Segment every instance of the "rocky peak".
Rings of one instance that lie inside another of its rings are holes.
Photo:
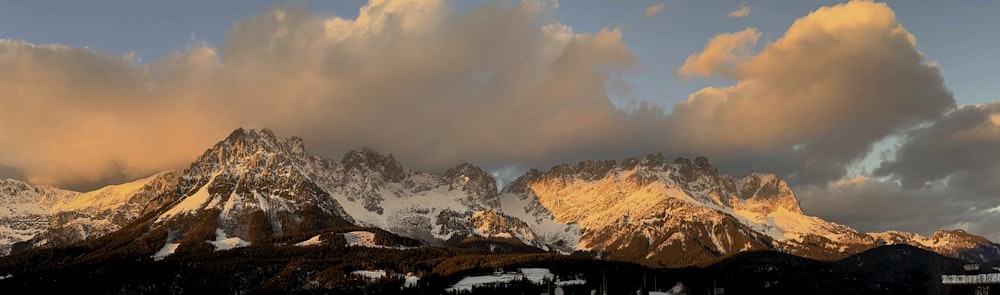
[[[210,189],[209,194],[213,196],[230,193],[247,194],[254,191],[266,194],[276,192],[275,188],[286,183],[302,184],[308,177],[304,172],[309,162],[317,159],[305,153],[302,139],[297,137],[281,138],[268,129],[257,130],[240,128],[235,130],[227,137],[209,149],[186,169],[181,174],[179,186],[185,196],[191,196],[207,185]],[[288,192],[293,190],[282,190]]]
[[[304,154],[304,145],[302,139],[298,137],[284,138],[277,137],[271,130],[264,128],[259,131],[251,129],[248,130],[241,128],[235,130],[222,142],[216,145],[216,147],[225,147],[238,152],[251,152],[256,151],[279,152],[290,154]]]
[[[517,178],[504,187],[502,193],[525,194],[529,192],[530,184],[544,177],[546,174],[537,169],[532,168],[523,175]]]
[[[560,164],[562,165],[553,166],[548,172],[542,173],[539,170],[539,174],[544,176],[555,177],[570,177],[574,176],[577,172],[576,167],[570,164]]]
[[[767,208],[770,211],[779,208],[784,208],[793,212],[802,213],[799,203],[791,189],[777,176],[773,174],[769,174],[752,172],[738,181],[741,185],[736,193],[739,198],[745,200],[752,201]]]
[[[1000,261],[1000,244],[995,243],[981,236],[971,234],[961,229],[951,230],[952,231],[942,230],[937,231],[924,243],[936,252],[968,261],[984,263],[982,262]]]
[[[873,238],[874,242],[882,245],[905,244],[909,244],[919,239],[923,238],[915,233],[904,232],[893,230],[883,232],[879,233],[868,233],[869,236]]]
[[[545,172],[536,169],[532,169],[509,184],[504,190],[504,192],[521,193],[526,191],[530,184],[545,179],[554,179],[559,180],[576,179],[584,181],[598,181],[608,176],[617,167],[616,160],[579,161],[576,165],[564,164],[553,166],[549,171]]]
[[[936,242],[943,241],[947,241],[951,243],[956,243],[968,245],[977,245],[992,244],[992,242],[981,236],[971,234],[961,229],[957,229],[953,230],[939,230],[934,232],[930,239]]]
[[[487,237],[500,237],[515,238],[526,244],[542,247],[545,247],[540,244],[536,244],[537,240],[536,234],[532,230],[530,226],[521,220],[493,210],[487,210],[483,211],[475,211],[469,219],[471,226],[475,228],[476,232],[480,235]]]
[[[465,185],[485,189],[493,193],[489,195],[496,196],[496,180],[487,172],[479,167],[469,163],[464,163],[448,169],[445,173],[445,177],[450,180],[455,180]]]
[[[547,172],[542,174],[547,177],[566,177],[577,178],[588,181],[592,181],[601,179],[607,176],[617,165],[616,160],[587,160],[578,162],[576,165],[564,164],[554,166]]]
[[[402,182],[405,178],[404,170],[397,160],[391,154],[384,155],[370,148],[361,148],[352,151],[345,154],[341,162],[346,172],[350,173],[357,172],[375,172],[382,176],[384,180],[392,182]]]
[[[704,175],[718,175],[718,170],[713,166],[709,162],[708,157],[700,156],[695,158],[694,164],[694,168],[696,169]]]
[[[636,168],[640,166],[650,168],[657,168],[661,167],[666,164],[666,161],[662,154],[656,153],[658,154],[649,154],[642,159],[631,157],[633,158],[627,158],[623,160],[621,166],[623,170],[631,170]]]
[[[46,192],[39,187],[28,184],[24,182],[12,179],[0,179],[0,196],[14,196],[19,195],[23,193],[29,193],[33,194],[40,195]]]
[[[646,165],[652,167],[658,167],[662,166],[666,164],[666,159],[662,154],[658,153],[656,154],[649,154],[642,160],[641,164]]]
[[[479,167],[469,163],[463,163],[447,170],[444,175],[446,179],[453,187],[468,192],[477,202],[488,206],[495,207],[499,205],[496,183],[496,180],[488,173]]]
[[[477,166],[470,163],[463,163],[451,168],[450,168],[445,172],[445,176],[451,178],[469,177],[470,179],[475,178],[492,178],[487,172]]]
[[[563,177],[566,176],[578,178],[587,181],[592,181],[601,179],[607,176],[617,165],[614,160],[600,160],[598,161],[581,161],[574,166],[566,164],[553,167],[546,175]]]
[[[276,137],[273,132],[267,129],[257,130],[240,128],[235,130],[226,138],[207,150],[192,164],[191,172],[203,174],[222,168],[230,168],[247,165],[258,166],[276,164],[293,160],[299,161],[306,155],[302,138],[294,137],[285,139]]]
[[[709,160],[703,156],[698,156],[693,162],[689,159],[681,157],[677,158],[672,162],[684,181],[691,182],[696,180],[704,176],[714,180],[719,178],[719,173],[717,169],[709,163]]]
[[[582,161],[577,164],[576,171],[580,178],[589,181],[596,181],[605,178],[613,169],[617,167],[617,164],[615,160],[600,160],[596,161]]]

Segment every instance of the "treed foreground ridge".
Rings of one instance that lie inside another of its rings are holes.
[[[904,232],[865,233],[803,213],[793,192],[776,175],[752,172],[742,177],[721,175],[705,158],[666,160],[661,154],[615,161],[590,161],[556,166],[545,172],[533,169],[498,191],[495,180],[486,172],[468,162],[438,173],[409,170],[391,156],[368,149],[354,150],[338,160],[307,154],[301,138],[279,138],[271,132],[239,129],[200,156],[185,170],[163,172],[138,181],[81,193],[9,180],[0,181],[0,255],[0,286],[62,288],[47,281],[90,282],[98,293],[132,290],[141,293],[211,288],[265,292],[283,290],[311,292],[333,288],[344,290],[373,283],[348,279],[354,270],[379,269],[422,276],[420,282],[397,292],[422,292],[446,287],[462,276],[498,268],[549,267],[555,276],[587,277],[580,290],[588,290],[617,268],[616,279],[633,288],[644,274],[675,283],[684,278],[692,289],[710,278],[750,289],[779,286],[792,289],[798,275],[824,278],[811,286],[830,284],[825,290],[875,291],[898,287],[940,293],[939,274],[960,271],[963,260],[985,264],[1000,260],[1000,245],[960,230],[935,232],[930,238]],[[388,275],[374,287],[408,282]],[[763,285],[746,273],[756,273],[776,280]]]

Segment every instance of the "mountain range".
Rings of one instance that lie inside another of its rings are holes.
[[[939,230],[929,237],[898,231],[865,234],[850,227],[804,214],[793,191],[777,175],[751,172],[741,177],[723,175],[705,158],[667,160],[659,153],[620,161],[604,160],[558,165],[546,171],[530,170],[502,188],[487,171],[466,162],[440,172],[408,170],[392,156],[367,148],[354,150],[337,159],[307,154],[302,138],[282,138],[267,130],[238,129],[206,151],[186,169],[159,173],[130,183],[109,186],[90,192],[77,192],[11,180],[0,180],[0,256],[32,250],[61,247],[114,235],[124,235],[136,251],[159,260],[176,253],[210,252],[263,243],[275,243],[275,237],[311,233],[334,227],[359,227],[393,234],[402,240],[377,244],[383,247],[410,247],[422,245],[450,247],[528,248],[564,254],[583,253],[602,259],[627,261],[655,267],[704,266],[747,251],[770,250],[817,260],[838,260],[879,246],[903,244],[972,262],[1000,261],[1000,244],[961,230]]]

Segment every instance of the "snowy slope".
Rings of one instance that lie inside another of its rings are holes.
[[[500,207],[495,182],[484,170],[469,164],[462,164],[437,174],[404,169],[391,155],[384,155],[369,149],[359,149],[348,153],[339,161],[307,154],[300,138],[278,138],[271,132],[239,129],[207,151],[187,169],[182,172],[181,181],[183,196],[155,219],[153,228],[166,227],[170,233],[166,243],[180,242],[198,227],[218,227],[230,237],[237,237],[252,243],[261,238],[289,232],[301,232],[339,225],[352,225],[381,228],[400,235],[442,245],[474,235],[483,235],[472,221],[475,213]],[[515,219],[508,224],[520,226],[509,230],[493,228],[493,233],[508,232],[512,236],[522,237],[526,244],[534,244],[532,229]],[[213,214],[215,219],[198,218],[203,214]]]
[[[475,230],[469,221],[475,211],[494,209],[499,206],[495,181],[483,170],[467,163],[456,166],[441,174],[436,174],[404,169],[391,155],[384,155],[369,149],[360,149],[347,153],[340,162],[324,161],[307,163],[308,175],[314,179],[339,203],[358,225],[378,227],[400,235],[419,239],[432,244],[440,244],[453,238],[463,238],[474,234]]]
[[[42,186],[34,186],[14,180],[0,180],[0,255],[7,255],[14,244],[20,242],[27,243],[22,247],[58,246],[113,232],[140,216],[152,202],[152,197],[158,194],[158,184],[173,177],[173,172],[165,172],[125,184],[108,186],[91,192],[80,193]]]
[[[949,256],[955,257],[974,262],[990,262],[1000,260],[1000,244],[995,243],[983,237],[970,234],[960,229],[948,231],[946,230],[940,230],[933,233],[931,237],[926,237],[912,233],[896,231],[888,231],[880,233],[868,233],[879,245],[906,244],[925,249]]]
[[[518,272],[502,273],[480,276],[468,276],[463,278],[450,287],[445,289],[446,292],[454,292],[471,291],[474,287],[481,286],[511,283],[520,280],[525,280],[537,285],[541,285],[547,281],[553,281],[555,277],[549,269],[539,268],[520,268]],[[577,280],[570,283],[577,283]],[[570,284],[561,284],[565,286]]]
[[[501,197],[504,212],[530,222],[539,235],[559,234],[564,226],[577,225],[583,234],[574,245],[575,249],[604,251],[614,259],[636,260],[655,265],[682,266],[742,251],[766,249],[781,251],[818,259],[837,259],[883,244],[908,243],[953,256],[976,247],[982,248],[982,259],[990,257],[992,241],[960,242],[958,238],[947,239],[945,234],[933,240],[910,234],[896,237],[896,242],[885,242],[876,235],[861,233],[847,226],[826,221],[803,213],[793,192],[776,175],[752,172],[740,178],[722,175],[703,158],[691,160],[680,158],[669,164],[660,155],[650,155],[642,159],[629,158],[619,163],[612,161],[583,161],[576,165],[558,165],[546,172],[532,170],[506,187]],[[957,247],[958,251],[950,250],[946,245]]]
[[[54,203],[60,199],[71,197],[78,193],[41,186],[35,186],[16,180],[0,180],[0,220],[0,255],[5,255],[10,252],[12,244],[25,241],[43,232],[48,226],[53,214],[51,209]]]
[[[189,168],[182,171],[176,185],[181,192],[181,197],[166,205],[166,209],[153,220],[150,230],[165,228],[168,232],[166,243],[199,243],[206,242],[204,229],[214,229],[216,238],[207,241],[217,250],[248,245],[256,241],[289,232],[302,232],[349,224],[353,222],[340,205],[306,176],[300,167],[313,158],[305,153],[300,138],[277,138],[268,130],[261,131],[238,129],[201,155]]]

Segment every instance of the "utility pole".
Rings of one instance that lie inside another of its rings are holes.
[[[607,288],[607,284],[606,273],[602,273],[602,283],[603,295],[607,295],[608,291]]]

